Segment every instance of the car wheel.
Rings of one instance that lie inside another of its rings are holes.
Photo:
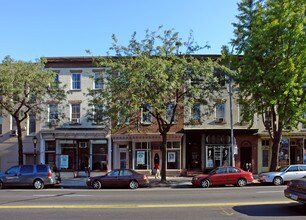
[[[283,179],[280,177],[275,177],[273,180],[274,185],[278,185],[276,186],[283,184]]]
[[[204,188],[208,188],[210,184],[209,180],[205,179],[201,181],[201,187]]]
[[[93,184],[92,185],[94,189],[101,189],[102,185],[102,183],[98,180],[94,180]]]
[[[247,185],[247,181],[244,179],[242,178],[238,180],[237,184],[239,187],[243,187]]]
[[[34,188],[37,189],[43,189],[44,188],[44,184],[42,180],[36,179],[33,184]]]
[[[129,185],[130,189],[137,189],[139,185],[137,181],[135,180],[131,180],[133,181],[130,181]]]

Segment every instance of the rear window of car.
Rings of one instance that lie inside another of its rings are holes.
[[[302,171],[306,171],[306,166],[299,166],[299,170]]]
[[[48,172],[48,167],[45,165],[37,165],[37,172]]]
[[[21,166],[20,173],[23,174],[33,173],[34,169],[33,165],[23,165],[25,166]]]
[[[229,173],[240,173],[240,170],[236,168],[229,168]]]

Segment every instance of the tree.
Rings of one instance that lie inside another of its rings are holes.
[[[305,123],[306,102],[305,98],[306,72],[306,40],[305,35],[306,19],[305,14],[306,2],[298,0],[243,0],[238,6],[240,13],[237,17],[239,22],[234,24],[236,39],[232,40],[233,45],[236,45],[237,53],[243,55],[240,62],[235,80],[239,84],[240,98],[240,103],[243,104],[243,118],[247,121],[253,121],[254,115],[256,113],[261,116],[263,122],[272,142],[272,154],[270,166],[271,171],[276,170],[279,149],[283,128],[290,129],[297,127],[299,122]]]
[[[65,97],[64,90],[61,89],[56,81],[56,73],[52,71],[48,71],[44,70],[44,59],[42,59],[36,63],[20,61],[16,61],[7,56],[4,59],[0,65],[0,107],[2,110],[3,114],[7,114],[12,116],[13,120],[15,120],[17,128],[18,146],[18,162],[21,166],[23,163],[23,152],[22,129],[21,123],[28,118],[30,113],[38,116],[41,112],[45,110],[45,105],[48,104],[48,100],[62,101]]]
[[[136,39],[136,33],[133,34],[131,39],[126,47],[119,45],[116,36],[113,34],[113,45],[112,49],[116,56],[106,57],[98,57],[95,65],[100,66],[108,67],[104,81],[106,87],[102,90],[91,90],[89,94],[92,101],[92,105],[104,105],[105,113],[101,115],[105,118],[105,116],[112,121],[112,130],[115,132],[128,121],[130,130],[131,128],[134,123],[136,131],[139,123],[140,112],[142,108],[157,121],[158,130],[162,137],[162,152],[161,181],[166,182],[166,158],[167,134],[175,123],[175,117],[183,117],[184,107],[190,106],[193,103],[204,103],[207,108],[211,107],[214,100],[218,93],[219,84],[217,79],[214,75],[214,69],[218,65],[209,59],[196,58],[188,54],[202,48],[194,43],[192,32],[187,42],[182,42],[178,33],[173,30],[165,30],[162,32],[161,28],[154,32],[146,31],[145,39],[138,41]],[[186,54],[181,53],[182,48],[186,48]]]

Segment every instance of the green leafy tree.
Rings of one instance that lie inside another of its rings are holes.
[[[237,53],[243,55],[241,59],[235,80],[239,84],[240,94],[240,103],[243,104],[243,114],[244,120],[253,122],[254,114],[260,115],[272,142],[272,154],[270,166],[270,170],[274,171],[277,166],[279,149],[283,128],[289,129],[297,127],[299,122],[306,122],[303,115],[306,111],[305,91],[306,79],[306,40],[305,36],[306,18],[305,14],[306,2],[298,0],[243,0],[238,6],[240,13],[237,17],[239,22],[234,24],[236,38],[232,42],[236,47]]]
[[[104,90],[94,90],[90,91],[89,96],[91,95],[92,105],[105,105],[105,112],[101,116],[112,120],[112,132],[117,131],[128,122],[128,129],[136,131],[139,126],[141,108],[156,121],[158,131],[162,137],[162,155],[161,178],[162,183],[166,181],[166,158],[167,134],[174,125],[176,118],[184,118],[184,107],[191,106],[192,103],[202,103],[209,109],[218,94],[219,85],[218,80],[214,75],[214,71],[217,64],[209,59],[205,59],[200,56],[196,57],[188,55],[202,48],[194,42],[192,33],[190,33],[190,37],[185,43],[180,39],[178,33],[173,30],[163,30],[161,28],[154,32],[147,31],[143,40],[137,42],[136,33],[133,34],[127,46],[120,46],[117,39],[113,34],[113,45],[111,49],[114,51],[116,56],[100,57],[96,59],[96,66],[100,66],[108,67],[104,78],[105,86]],[[181,49],[186,49],[186,53],[182,54]]]
[[[48,71],[44,70],[44,58],[35,63],[32,62],[16,61],[7,56],[0,65],[0,106],[3,114],[7,114],[12,116],[13,120],[15,120],[17,128],[18,146],[18,161],[21,166],[23,163],[23,152],[22,129],[21,123],[28,118],[30,113],[38,117],[41,112],[45,111],[47,103],[51,100],[60,101],[66,98],[64,90],[60,88],[58,82],[55,81],[56,77],[56,73],[52,71]]]

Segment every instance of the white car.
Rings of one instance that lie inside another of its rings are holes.
[[[279,168],[274,172],[268,172],[259,174],[258,179],[259,182],[266,183],[272,183],[275,185],[280,185],[287,181],[302,178],[305,176],[306,176],[306,164],[297,164],[293,165],[290,165],[282,166]]]

